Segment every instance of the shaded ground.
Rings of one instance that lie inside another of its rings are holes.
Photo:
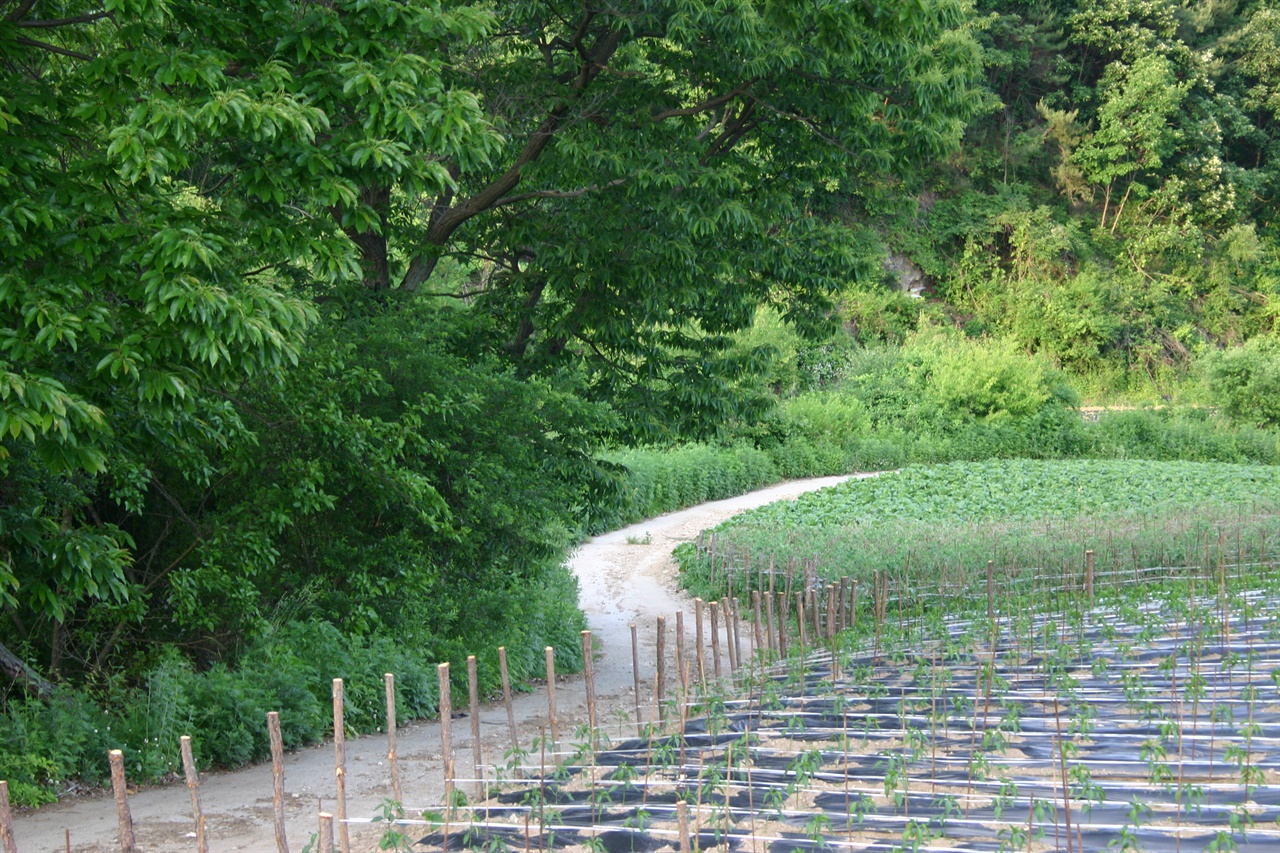
[[[740,511],[838,483],[845,477],[829,477],[786,483],[738,497],[676,512],[594,538],[580,547],[569,563],[581,582],[580,601],[596,639],[596,695],[602,720],[633,710],[630,623],[640,626],[641,661],[652,661],[655,617],[692,609],[690,601],[677,590],[672,548]],[[206,774],[200,783],[211,851],[274,851],[271,768],[268,763],[236,771]],[[109,795],[77,797],[16,818],[15,835],[22,853],[62,853],[67,831],[74,853],[104,853],[118,850],[116,810]],[[290,851],[300,851],[315,831],[317,807],[334,810],[334,756],[331,744],[287,754],[284,769]],[[194,850],[188,791],[180,784],[142,789],[129,798],[139,850],[163,853]],[[406,810],[412,810],[443,801],[439,723],[426,722],[401,726],[397,744]],[[347,741],[348,814],[353,818],[372,818],[391,794],[384,737],[376,735]],[[557,681],[556,696],[560,731],[567,734],[586,717],[584,682],[580,675]],[[546,691],[542,690],[516,697],[515,713],[523,744],[529,744],[548,723]],[[481,740],[497,763],[509,742],[505,712],[500,705],[490,705],[481,712]],[[452,725],[457,765],[469,764],[471,749],[469,720],[458,720]],[[380,831],[352,826],[353,850],[375,850]]]

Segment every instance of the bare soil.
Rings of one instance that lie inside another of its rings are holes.
[[[789,482],[741,496],[671,513],[584,542],[569,561],[581,584],[580,601],[594,636],[596,693],[600,720],[632,713],[634,704],[630,625],[638,625],[642,660],[653,660],[655,617],[692,609],[692,602],[678,588],[672,550],[705,529],[747,509],[840,483],[845,476]],[[200,787],[211,851],[272,851],[276,848],[272,812],[272,777],[269,763],[239,770],[204,774]],[[119,850],[117,811],[108,791],[78,796],[15,818],[15,840],[22,853],[108,853]],[[334,811],[335,770],[333,746],[328,744],[288,754],[284,763],[289,850],[300,851],[315,831],[317,810]],[[188,790],[180,783],[145,788],[132,794],[129,801],[139,850],[154,853],[195,850]],[[410,813],[444,801],[439,721],[425,721],[400,726],[397,745],[406,811]],[[385,736],[371,735],[346,742],[348,815],[353,819],[371,819],[391,793]],[[586,718],[585,687],[581,675],[556,680],[556,701],[560,732],[567,735]],[[547,691],[541,689],[515,697],[515,713],[522,743],[528,746],[548,724]],[[497,762],[509,743],[505,710],[498,703],[481,708],[481,740]],[[452,727],[456,765],[469,767],[471,751],[469,720],[455,720]],[[352,851],[376,850],[379,829],[352,824]]]

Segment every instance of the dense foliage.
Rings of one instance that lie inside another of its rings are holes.
[[[1280,65],[1280,12],[1272,2],[1175,2],[1171,0],[1054,0],[1038,3],[978,0],[973,21],[985,51],[988,86],[999,105],[969,124],[961,152],[923,173],[833,196],[833,211],[866,233],[893,284],[925,293],[927,303],[881,285],[849,289],[843,315],[861,340],[900,340],[921,313],[938,315],[971,333],[1007,338],[1020,350],[1041,353],[1075,374],[1096,394],[1174,394],[1189,364],[1204,353],[1276,332],[1280,295],[1280,223],[1275,216],[1280,179]]]
[[[1276,152],[1279,15],[1271,2],[916,0],[566,3],[367,0],[0,0],[0,700],[8,709],[0,771],[26,783],[101,770],[100,742],[86,735],[58,753],[47,733],[101,729],[96,702],[173,708],[173,725],[209,726],[205,760],[236,764],[262,752],[232,729],[268,703],[298,709],[299,743],[315,735],[314,703],[337,660],[401,667],[392,638],[428,661],[509,647],[517,677],[531,670],[544,643],[570,649],[580,621],[562,554],[583,533],[780,478],[953,459],[1090,456],[1278,462]],[[1203,378],[1207,410],[1140,411],[1081,424],[1073,389],[1174,395],[1184,376]],[[284,637],[299,638],[278,697],[259,695],[249,679],[283,652]],[[406,708],[427,709],[431,691],[406,661]],[[245,697],[242,708],[197,721],[215,691]],[[143,717],[121,738],[151,744]]]

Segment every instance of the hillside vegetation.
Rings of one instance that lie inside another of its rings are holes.
[[[328,678],[348,678],[354,703],[379,689],[358,679],[396,668],[408,714],[433,710],[429,663],[479,654],[483,686],[497,682],[495,647],[508,646],[516,678],[530,675],[545,644],[572,651],[581,619],[562,557],[578,538],[632,519],[784,478],[954,460],[1087,457],[1277,463],[1280,403],[1278,164],[1280,13],[1272,2],[1149,0],[622,3],[235,0],[0,0],[0,705],[0,772],[27,803],[55,796],[57,779],[103,777],[105,746],[127,745],[142,778],[173,769],[177,733],[194,734],[200,763],[239,764],[264,754],[255,721],[267,707],[281,709],[290,745],[320,737]],[[1085,424],[1076,414],[1081,399],[1144,406]]]

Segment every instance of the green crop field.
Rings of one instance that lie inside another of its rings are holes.
[[[1088,549],[1107,571],[1131,573],[1160,566],[1175,566],[1202,559],[1208,549],[1236,561],[1263,547],[1280,526],[1280,468],[1231,464],[1134,461],[997,461],[909,467],[871,479],[859,480],[741,514],[714,529],[702,546],[688,545],[678,551],[686,586],[694,593],[714,597],[725,577],[721,571],[713,584],[712,560],[757,572],[767,565],[810,564],[819,577],[870,580],[878,571],[931,582],[943,576],[984,570],[989,560],[1009,578],[1025,570],[1082,568]]]

